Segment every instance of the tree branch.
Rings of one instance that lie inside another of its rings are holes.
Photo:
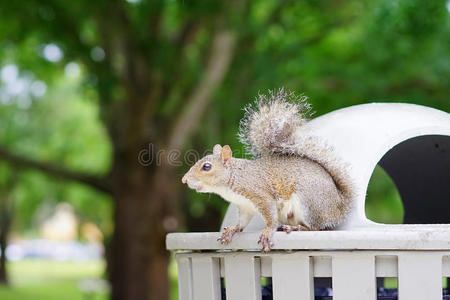
[[[42,162],[35,160],[26,158],[11,152],[3,146],[0,146],[0,159],[2,159],[16,167],[21,167],[33,169],[41,171],[51,176],[63,179],[68,180],[76,181],[90,186],[102,192],[110,194],[111,190],[109,184],[103,178],[92,175],[66,169],[58,165],[46,162]]]
[[[204,112],[213,93],[222,81],[228,70],[231,63],[235,48],[236,36],[234,32],[227,30],[220,30],[214,35],[212,43],[212,51],[207,63],[206,70],[202,78],[190,97],[188,98],[186,106],[173,127],[169,136],[168,143],[169,149],[178,149],[182,147],[199,122],[201,117]]]
[[[182,74],[183,74],[186,62],[186,55],[185,51],[187,46],[194,40],[197,34],[203,26],[208,22],[202,21],[190,19],[191,20],[187,20],[185,24],[178,34],[174,42],[174,46],[175,50],[171,61],[168,65],[164,74],[164,79],[161,85],[161,94],[159,99],[167,99],[171,93],[173,93],[183,77]],[[155,114],[155,107],[157,103],[153,103],[151,110],[151,114]]]

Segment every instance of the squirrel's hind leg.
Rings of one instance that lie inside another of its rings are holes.
[[[289,233],[293,231],[311,231],[311,229],[306,226],[302,225],[280,225],[277,230],[279,231],[283,231],[287,233]]]

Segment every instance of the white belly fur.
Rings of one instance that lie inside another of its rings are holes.
[[[305,224],[304,211],[301,206],[300,195],[293,193],[289,200],[281,199],[277,201],[278,218],[280,224],[291,225],[297,225],[301,224],[308,225]],[[292,217],[288,219],[288,214],[292,213]]]
[[[247,198],[241,195],[236,193],[232,190],[228,188],[215,188],[213,192],[219,195],[224,199],[229,202],[236,204],[239,208],[253,214],[257,214],[259,212],[258,211],[254,204]]]

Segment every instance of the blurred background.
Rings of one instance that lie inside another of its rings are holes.
[[[28,0],[30,1],[0,1],[0,299],[176,299],[176,269],[164,244],[165,235],[172,231],[217,231],[227,206],[226,202],[213,195],[198,194],[181,185],[181,176],[196,159],[196,153],[203,153],[217,143],[229,144],[238,156],[245,155],[236,137],[243,106],[254,99],[258,93],[283,87],[308,96],[317,116],[347,106],[375,101],[414,103],[450,111],[450,3],[446,0],[282,0],[278,1],[106,0]],[[403,213],[401,201],[393,182],[378,166],[371,179],[366,209],[369,218],[377,222],[402,223]]]

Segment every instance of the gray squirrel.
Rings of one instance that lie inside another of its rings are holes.
[[[238,135],[241,141],[254,156],[254,159],[233,158],[229,145],[222,146],[218,144],[214,146],[213,153],[198,160],[182,178],[182,183],[187,183],[190,188],[202,193],[214,193],[237,206],[239,211],[238,224],[225,228],[218,240],[222,244],[230,243],[234,234],[243,230],[254,215],[261,214],[266,224],[258,241],[264,251],[269,251],[273,246],[272,237],[277,228],[286,232],[305,230],[321,230],[334,228],[346,218],[353,204],[355,189],[343,163],[334,157],[333,150],[317,139],[303,137],[298,129],[305,125],[308,121],[307,117],[310,109],[305,97],[298,98],[291,92],[282,89],[265,95],[259,95],[255,104],[245,107],[245,115],[240,124],[240,131]]]

